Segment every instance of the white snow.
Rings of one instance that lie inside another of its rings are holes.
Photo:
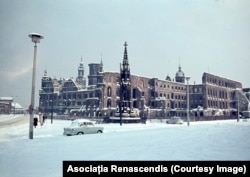
[[[121,127],[120,124],[101,124],[104,128],[104,134],[94,134],[79,136],[63,136],[63,128],[69,126],[72,121],[60,120],[54,120],[52,125],[50,120],[46,120],[45,124],[34,129],[34,140],[28,139],[29,129],[28,122],[18,125],[0,128],[0,176],[7,177],[17,176],[22,177],[57,177],[62,176],[62,161],[65,160],[167,160],[250,160],[250,119],[244,121],[228,120],[200,122],[191,122],[189,127],[186,122],[182,125],[170,125],[163,122],[157,121],[146,124],[123,124]]]

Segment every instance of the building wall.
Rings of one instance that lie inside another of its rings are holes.
[[[138,108],[142,110],[144,109],[144,105],[153,109],[163,109],[165,108],[169,109],[173,109],[177,108],[177,109],[185,112],[186,104],[186,86],[182,83],[173,82],[165,80],[160,80],[155,78],[153,79],[140,76],[131,75],[131,81],[132,89],[131,93],[132,103],[134,108]],[[119,87],[118,83],[119,73],[111,72],[105,72],[104,75],[104,94],[103,92],[104,98],[104,109],[110,109],[115,110],[118,105],[119,95]],[[109,105],[111,101],[111,107]]]
[[[119,82],[120,72],[102,72],[102,64],[89,64],[90,72],[88,76],[89,84],[87,87],[83,86],[72,79],[52,79],[46,75],[42,79],[42,87],[40,91],[40,99],[39,104],[40,110],[48,113],[52,112],[63,113],[69,113],[80,110],[80,114],[84,116],[95,116],[114,115],[117,109],[119,101]],[[149,78],[141,76],[131,75],[131,89],[132,107],[140,109],[143,113],[144,109],[150,108],[152,117],[167,117],[175,115],[186,117],[187,103],[187,85],[184,83],[176,82],[169,80],[161,80],[157,78]],[[234,81],[221,77],[207,73],[204,73],[202,77],[202,84],[196,85],[189,85],[190,103],[190,110],[201,107],[205,110],[211,109],[211,111],[203,114],[209,116],[214,114],[213,110],[220,109],[224,110],[224,115],[230,115],[230,112],[225,110],[236,109],[238,105],[236,101],[237,96],[236,89],[242,89],[242,86],[240,82]]]
[[[236,90],[238,89],[242,90],[242,84],[239,82],[235,81],[225,78],[208,73],[203,73],[202,80],[202,85],[198,86],[199,87],[194,86],[194,89],[202,89],[204,108],[205,108],[212,111],[207,112],[206,115],[209,116],[213,115],[215,110],[220,110],[224,111],[220,114],[225,114],[223,115],[228,116],[231,114],[230,110],[235,109],[236,109],[236,103],[235,105],[236,95]]]

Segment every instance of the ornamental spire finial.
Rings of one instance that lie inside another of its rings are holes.
[[[128,46],[126,41],[125,40],[124,46],[127,47]]]

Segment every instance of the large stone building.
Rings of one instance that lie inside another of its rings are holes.
[[[198,85],[191,85],[191,92],[190,90],[191,97],[190,102],[191,100],[191,110],[196,110],[195,115],[201,116],[205,115],[206,116],[228,116],[237,115],[238,109],[241,111],[246,110],[249,103],[249,99],[246,96],[242,89],[242,83],[221,77],[208,73],[204,73],[202,77],[202,84]],[[202,111],[198,109],[202,106]]]
[[[76,79],[59,79],[49,77],[46,70],[41,81],[41,85],[39,107],[40,111],[47,113],[68,114],[89,117],[114,116],[119,106],[120,98],[120,84],[122,81],[126,82],[126,94],[122,99],[126,97],[129,101],[128,106],[131,108],[136,108],[140,110],[140,116],[150,118],[158,117],[159,118],[166,118],[175,115],[185,118],[187,114],[187,84],[185,83],[186,77],[180,66],[175,76],[175,79],[171,79],[168,75],[165,80],[156,78],[148,78],[131,74],[128,60],[127,45],[125,42],[124,49],[124,55],[120,72],[114,72],[104,71],[104,67],[103,62],[89,64],[88,86],[86,83],[86,79],[84,75],[84,67],[81,60],[78,70],[78,75]],[[191,115],[196,117],[213,116],[219,115],[228,116],[236,115],[237,111],[241,111],[247,109],[247,105],[249,104],[249,100],[242,91],[242,83],[207,73],[204,73],[202,77],[202,84],[198,85],[189,85],[190,105]]]

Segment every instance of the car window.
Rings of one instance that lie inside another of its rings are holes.
[[[89,126],[93,126],[93,123],[91,122],[87,122],[85,123]]]

